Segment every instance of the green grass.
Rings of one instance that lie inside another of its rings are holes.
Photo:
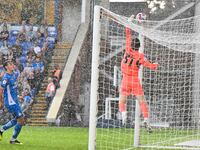
[[[17,139],[24,143],[23,145],[10,145],[9,142],[13,132],[13,128],[8,130],[9,131],[4,132],[3,139],[0,143],[0,150],[87,150],[88,146],[88,128],[81,128],[59,127],[33,127],[25,126]],[[97,128],[97,146],[96,150],[112,150],[132,148],[131,150],[150,150],[150,148],[133,148],[134,130],[130,128]],[[151,134],[148,134],[145,129],[141,129],[140,142],[144,145],[152,144],[156,142],[161,142],[161,146],[169,146],[182,141],[193,140],[191,138],[200,139],[199,131],[195,130],[188,130],[166,129],[161,130],[157,129]]]
[[[32,127],[24,126],[18,138],[19,141],[23,142],[23,145],[10,145],[9,142],[12,135],[13,129],[14,128],[7,130],[9,131],[4,132],[2,141],[0,141],[0,150],[87,150],[88,140],[88,128],[65,128],[59,127],[61,128],[53,127]]]
[[[191,140],[195,140],[199,139],[200,141],[200,135],[198,130],[168,129],[155,129],[154,128],[153,133],[149,134],[145,129],[141,129],[140,134],[140,144],[144,146],[146,145],[153,146],[159,145],[160,146],[169,146],[171,147],[178,143]],[[133,147],[134,133],[134,129],[130,128],[122,128],[116,129],[112,128],[108,129],[99,128],[98,130],[97,137],[97,150],[114,150],[118,149],[123,150],[127,149],[132,150],[153,150],[156,148],[135,148]]]

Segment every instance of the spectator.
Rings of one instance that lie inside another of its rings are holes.
[[[22,25],[21,32],[26,32],[26,20],[22,20],[21,27]]]
[[[31,50],[27,53],[27,59],[31,59],[32,61],[36,58],[35,57],[33,49],[29,49]]]
[[[34,40],[37,41],[41,36],[41,34],[39,29],[38,27],[34,35]]]
[[[1,80],[3,76],[5,71],[2,64],[1,66],[0,64],[0,78]]]
[[[56,87],[56,89],[60,87],[60,80],[62,77],[62,71],[59,66],[60,65],[55,65],[54,70],[52,72],[53,81]]]
[[[27,74],[25,75],[26,77],[22,82],[24,83],[22,83],[23,91],[27,90],[29,94],[30,92],[31,94],[31,88],[28,82],[27,78]]]
[[[16,58],[15,60],[15,64],[17,68],[18,68],[21,73],[23,70],[24,69],[22,64],[20,64],[20,62],[19,58]]]
[[[48,84],[46,89],[45,96],[47,102],[48,108],[49,106],[49,105],[53,98],[55,94],[55,90],[56,90],[55,86],[53,82],[53,79],[52,78],[48,78]]]
[[[23,91],[22,93],[22,97],[23,101],[22,99],[23,102],[21,106],[22,110],[22,112],[26,112],[30,107],[33,103],[33,99],[31,97],[29,91],[28,93],[28,89],[25,89],[24,93]]]
[[[38,70],[40,71],[41,75],[42,76],[43,76],[44,68],[44,64],[40,57],[36,57],[34,64],[33,62],[33,67],[35,71]]]
[[[14,68],[13,73],[16,75],[17,79],[18,81],[19,79],[21,74],[19,69],[17,65],[14,65]]]
[[[14,44],[11,48],[12,53],[13,51],[13,59],[16,60],[16,58],[20,57],[22,53],[22,50],[20,46],[15,44],[15,46]]]
[[[34,49],[33,47],[34,52],[36,55],[40,53],[41,53],[41,49],[37,44],[37,42],[34,43]]]
[[[26,33],[27,40],[32,42],[33,41],[35,40],[35,32],[33,31],[33,27],[32,24],[29,28],[29,29]]]
[[[26,65],[27,59],[26,55],[22,55],[19,57],[19,61],[20,63],[23,67],[23,69]]]
[[[3,46],[5,47],[9,46],[7,44],[7,41],[9,37],[9,32],[7,26],[7,25],[5,22],[3,25],[3,29],[0,33],[0,39],[3,43]]]
[[[3,61],[11,60],[12,62],[13,58],[13,52],[9,49],[6,48],[5,50],[6,50],[5,54],[4,52],[2,56],[3,56]]]
[[[18,34],[17,39],[18,40],[21,42],[27,41],[26,40],[26,32],[24,31],[22,31]]]
[[[41,84],[42,77],[39,70],[34,70],[34,76],[36,83],[35,82],[36,90],[39,91]],[[36,92],[36,93],[37,93],[38,92]]]
[[[36,87],[37,81],[35,79],[34,75],[33,71],[32,74],[31,72],[27,78],[29,84],[31,89],[31,93],[30,93],[32,97],[36,97],[35,96],[37,92],[37,88],[36,90],[37,85]]]
[[[27,62],[24,68],[24,72],[26,72],[29,77],[29,73],[30,75],[33,71],[33,64],[31,59],[29,59],[31,58],[27,59]]]
[[[47,21],[45,20],[43,20],[41,25],[39,29],[41,36],[42,37],[47,37],[48,31],[47,32],[48,28]]]

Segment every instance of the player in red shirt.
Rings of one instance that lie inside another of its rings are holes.
[[[119,108],[119,110],[122,114],[122,119],[123,125],[126,121],[126,104],[127,98],[130,94],[134,95],[139,102],[140,106],[140,109],[143,115],[144,119],[144,124],[149,130],[151,133],[151,127],[150,129],[148,118],[149,118],[148,105],[144,97],[144,94],[140,80],[138,76],[140,66],[143,65],[143,66],[153,70],[157,69],[158,65],[159,64],[153,63],[152,63],[145,58],[143,53],[139,53],[140,43],[139,39],[137,38],[132,39],[131,34],[131,30],[128,28],[126,28],[126,50],[124,56],[124,57],[121,62],[122,79],[120,91]]]

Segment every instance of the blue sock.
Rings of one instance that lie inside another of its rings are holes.
[[[13,119],[8,122],[3,126],[2,127],[2,131],[4,131],[16,125],[17,124],[17,120],[15,119]]]
[[[18,136],[21,130],[22,126],[23,125],[21,125],[18,123],[17,123],[14,129],[13,136],[12,137],[13,139],[17,139]]]

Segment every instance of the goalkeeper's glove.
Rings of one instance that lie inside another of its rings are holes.
[[[129,22],[132,22],[134,20],[135,16],[133,15],[131,15],[128,19]]]

